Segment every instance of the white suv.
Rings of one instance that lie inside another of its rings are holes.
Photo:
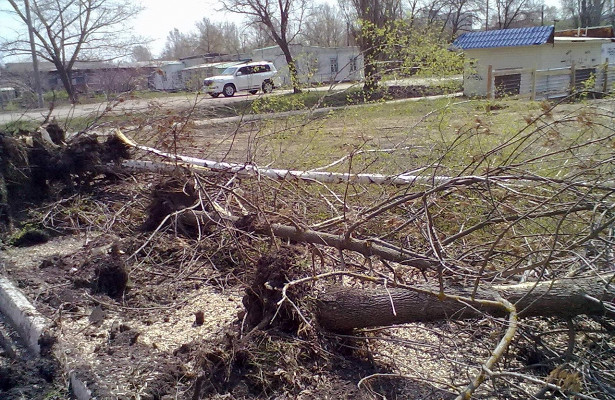
[[[203,81],[204,91],[214,97],[218,97],[221,93],[226,97],[231,97],[238,91],[247,91],[252,94],[256,94],[261,89],[264,93],[268,93],[272,91],[274,87],[273,77],[277,71],[275,67],[271,62],[262,62],[253,62],[230,67],[224,70],[221,75],[207,78]]]

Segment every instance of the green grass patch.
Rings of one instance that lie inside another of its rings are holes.
[[[3,134],[13,136],[22,133],[31,132],[37,129],[40,125],[33,121],[20,120],[16,120],[0,125],[0,132]]]

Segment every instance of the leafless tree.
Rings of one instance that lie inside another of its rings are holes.
[[[469,31],[475,22],[479,20],[478,15],[481,7],[477,1],[469,0],[450,0],[448,8],[449,16],[449,30],[451,39],[453,39],[462,32]]]
[[[223,0],[222,3],[226,11],[246,15],[251,23],[261,24],[267,27],[267,33],[275,42],[280,48],[283,53],[289,69],[290,77],[294,93],[300,93],[300,84],[297,70],[293,56],[291,52],[290,45],[301,30],[305,15],[308,11],[311,4],[310,0],[282,0],[278,1],[262,0]]]
[[[161,55],[161,59],[173,60],[194,55],[198,44],[196,36],[190,33],[186,34],[181,32],[175,27],[167,36],[166,43]]]
[[[150,50],[147,46],[142,45],[138,45],[133,47],[132,52],[132,57],[133,61],[138,61],[136,62],[145,61],[151,61],[153,58],[152,54]]]
[[[53,63],[71,101],[76,103],[77,99],[71,75],[74,64],[79,60],[111,60],[120,56],[129,55],[133,45],[141,43],[139,39],[127,33],[126,24],[140,11],[140,7],[125,2],[113,0],[30,0],[32,27],[35,38],[36,52],[40,58]],[[3,45],[8,54],[29,54],[30,44],[25,34]],[[16,18],[24,23],[24,30],[27,30],[27,20],[24,2],[17,0],[8,0]]]
[[[340,6],[346,13],[347,20],[354,23],[352,27],[356,41],[362,52],[364,57],[364,90],[372,93],[377,86],[377,64],[381,57],[380,46],[386,33],[384,31],[390,23],[402,17],[402,5],[400,0],[387,0],[383,1],[375,0],[353,0],[346,5],[340,2]]]
[[[242,49],[257,49],[276,45],[276,42],[271,37],[266,26],[256,21],[249,21],[247,25],[242,30],[240,35],[241,45]]]
[[[452,40],[461,32],[472,30],[483,8],[483,2],[478,0],[411,0],[403,4],[403,16],[408,26],[412,27],[416,25],[430,25],[435,29],[439,29]]]
[[[585,27],[598,26],[605,20],[609,19],[613,20],[614,11],[612,3],[608,0],[561,0],[562,11],[563,11],[565,17],[569,18],[573,21],[574,27]]]
[[[530,4],[529,0],[495,0],[495,14],[493,18],[495,21],[495,26],[499,29],[505,29],[512,28],[514,23],[521,18],[521,17]]]
[[[197,52],[202,53],[236,53],[240,50],[240,45],[237,26],[233,23],[228,21],[215,23],[206,18],[196,23],[198,43]]]
[[[305,22],[305,26],[301,35],[302,39],[309,45],[328,47],[338,47],[350,44],[349,24],[339,17],[339,9],[334,5],[325,3],[320,5],[316,6]]]

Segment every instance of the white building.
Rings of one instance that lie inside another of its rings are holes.
[[[607,56],[613,51],[613,38],[581,36],[558,36],[551,25],[537,27],[465,33],[454,42],[453,47],[463,50],[468,60],[464,74],[464,94],[468,96],[495,97],[506,95],[528,95],[533,98],[547,98],[565,96],[575,87],[599,90],[610,88],[615,76],[615,71],[605,65],[608,57],[608,63],[615,66],[615,59]]]
[[[363,75],[363,57],[357,47],[341,47],[329,48],[313,46],[306,46],[299,44],[292,44],[290,48],[297,67],[300,82],[304,84],[337,82],[362,80]],[[284,86],[290,86],[290,77],[285,57],[278,45],[254,50],[249,54],[254,61],[271,61],[279,72],[277,81]]]
[[[149,87],[156,90],[172,91],[183,90],[185,86],[182,77],[182,71],[185,67],[184,63],[180,61],[162,61],[158,67],[149,78]]]

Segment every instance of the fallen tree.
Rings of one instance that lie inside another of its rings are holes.
[[[508,312],[493,296],[498,296],[514,304],[521,317],[537,316],[570,318],[579,315],[603,315],[615,318],[615,295],[614,274],[571,279],[565,279],[509,285],[494,285],[478,291],[477,296],[472,297],[472,292],[461,287],[450,287],[446,289],[446,294],[440,295],[437,288],[423,286],[383,289],[332,288],[318,295],[316,302],[317,306],[318,321],[323,328],[333,331],[348,331],[354,329],[417,322],[428,322],[442,320],[458,320],[480,318],[486,314],[503,318]]]
[[[32,203],[39,203],[65,190],[70,191],[76,188],[85,188],[92,185],[103,176],[108,178],[116,176],[110,165],[119,165],[121,160],[130,158],[127,146],[115,136],[106,137],[104,141],[99,141],[97,136],[87,134],[74,136],[68,140],[63,129],[54,122],[40,127],[36,132],[23,132],[19,137],[0,131],[0,222],[8,226],[12,224],[12,219],[17,212]]]
[[[262,168],[252,164],[244,164],[223,162],[170,153],[154,148],[139,144],[129,138],[118,129],[115,133],[115,138],[126,145],[145,152],[153,154],[167,160],[173,161],[178,165],[188,169],[201,168],[206,168],[213,173],[233,174],[240,177],[257,178],[266,177],[274,180],[285,181],[294,181],[319,182],[325,184],[334,184],[349,183],[359,185],[367,184],[401,186],[412,185],[422,183],[435,186],[435,190],[442,190],[447,187],[454,186],[465,186],[477,183],[495,183],[520,182],[524,185],[530,185],[537,182],[562,183],[570,183],[562,180],[531,175],[498,175],[494,169],[489,176],[471,175],[455,176],[433,175],[424,172],[430,168],[420,168],[413,171],[400,173],[395,175],[339,173],[321,171],[320,168],[306,171],[271,168]],[[124,164],[129,168],[139,168],[150,169],[157,167],[152,164],[146,165],[139,162],[131,161]],[[592,183],[581,181],[573,184],[583,187],[587,186],[594,187]],[[610,185],[605,185],[604,189],[611,190],[615,189]],[[381,152],[395,151],[399,149],[389,149]]]
[[[140,145],[119,134],[117,142],[130,145],[133,159],[99,166],[93,172],[145,171],[143,190],[155,201],[145,211],[148,220],[139,219],[142,201],[115,207],[132,211],[138,217],[126,225],[149,232],[145,236],[135,230],[126,262],[127,271],[143,273],[142,265],[152,265],[153,275],[170,266],[168,276],[192,286],[191,278],[198,277],[198,286],[215,280],[247,283],[242,311],[233,327],[237,338],[229,341],[227,364],[213,352],[210,361],[216,364],[217,375],[205,368],[202,375],[223,383],[229,371],[278,379],[283,369],[292,388],[298,380],[292,366],[279,362],[298,341],[322,355],[336,353],[338,341],[355,349],[362,360],[372,351],[376,372],[387,372],[386,358],[409,365],[392,372],[440,383],[434,385],[467,399],[489,375],[531,370],[529,379],[517,376],[514,383],[540,382],[564,393],[566,386],[544,377],[569,356],[602,361],[593,371],[607,371],[609,363],[601,348],[582,347],[587,342],[612,344],[611,321],[615,316],[612,263],[614,211],[610,144],[614,135],[575,137],[572,143],[544,143],[544,129],[508,137],[503,145],[495,135],[458,133],[415,160],[392,155],[391,165],[373,165],[356,155],[365,150],[383,154],[388,149],[356,147],[347,155],[337,153],[310,163],[287,163],[293,170],[257,167],[277,160],[229,157],[221,160],[250,160],[245,163],[213,161],[216,153],[145,138]],[[436,360],[427,368],[411,364],[422,355],[404,357],[397,349],[387,354],[386,340],[400,344],[410,337],[414,347]],[[352,385],[367,388],[378,379],[361,370]],[[182,242],[181,257],[170,257],[163,244],[168,240]],[[519,385],[510,398],[529,398],[540,389]],[[487,398],[504,379],[495,379],[475,396]],[[526,346],[537,352],[542,340],[545,355],[525,357]],[[201,398],[205,391],[197,382],[193,398]],[[279,346],[279,332],[289,339],[289,346]],[[214,277],[202,275],[211,262]],[[448,377],[434,373],[435,368],[451,372]],[[595,375],[584,380],[596,389]],[[260,357],[274,361],[264,367]],[[315,365],[305,365],[311,377]],[[393,329],[365,329],[398,325]],[[390,146],[398,150],[409,142]],[[264,348],[249,347],[261,341]],[[396,176],[395,171],[413,171]],[[327,359],[317,364],[332,365]]]

